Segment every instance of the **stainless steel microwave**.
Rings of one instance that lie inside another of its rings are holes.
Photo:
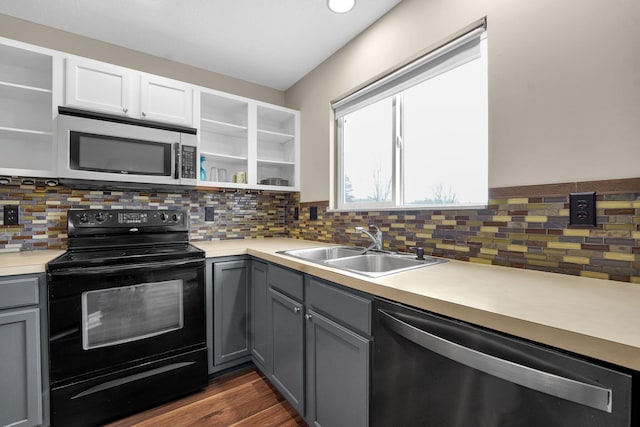
[[[71,187],[96,188],[150,189],[170,189],[177,186],[195,187],[197,180],[197,146],[196,129],[81,110],[63,107],[59,107],[58,126],[58,154],[57,165],[60,182]]]

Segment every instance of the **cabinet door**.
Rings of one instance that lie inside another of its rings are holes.
[[[23,426],[33,426],[41,424],[43,416],[42,401],[39,316],[39,308],[0,311],[0,366],[0,425]]]
[[[272,381],[289,402],[300,414],[304,416],[304,337],[302,309],[303,305],[270,288],[269,293],[268,311],[269,323],[269,337],[271,364],[270,377]]]
[[[343,426],[347,427],[368,426],[369,412],[369,383],[370,341],[312,310],[306,315],[307,383],[307,418],[314,426],[331,427]]]
[[[250,355],[249,336],[249,285],[250,261],[244,260],[214,263],[213,272],[213,282],[214,292],[213,296],[214,344],[214,364],[217,365]]]
[[[267,264],[253,260],[251,278],[252,282],[251,297],[251,350],[254,362],[264,371],[269,366],[267,357],[268,353],[267,338],[267,296],[268,292],[267,277]]]
[[[66,89],[66,104],[68,105],[124,115],[130,115],[133,111],[131,104],[131,94],[132,74],[130,70],[113,65],[80,58],[67,58]]]
[[[141,118],[151,120],[183,124],[188,126],[192,126],[193,108],[193,103],[192,88],[187,84],[177,81],[147,74],[141,76]]]

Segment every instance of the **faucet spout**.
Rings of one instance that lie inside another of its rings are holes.
[[[383,249],[383,237],[381,229],[375,224],[370,224],[369,227],[371,228],[375,228],[376,232],[375,237],[373,234],[363,227],[359,226],[355,228],[355,231],[365,233],[373,242],[363,251],[363,255],[364,254],[371,250],[375,250],[382,251]]]

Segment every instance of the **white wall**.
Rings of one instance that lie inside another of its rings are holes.
[[[302,202],[330,199],[332,140],[330,102],[377,76],[408,60],[483,16],[488,18],[489,112],[489,186],[498,187],[635,177],[640,177],[640,36],[640,0],[404,0],[397,7],[285,92],[285,105],[301,110],[302,168]]]

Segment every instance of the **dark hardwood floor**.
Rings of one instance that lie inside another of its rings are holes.
[[[105,427],[175,427],[198,426],[284,426],[288,427],[307,426],[303,420],[257,370],[248,368],[212,380],[207,388],[200,392],[152,409],[106,425]]]

